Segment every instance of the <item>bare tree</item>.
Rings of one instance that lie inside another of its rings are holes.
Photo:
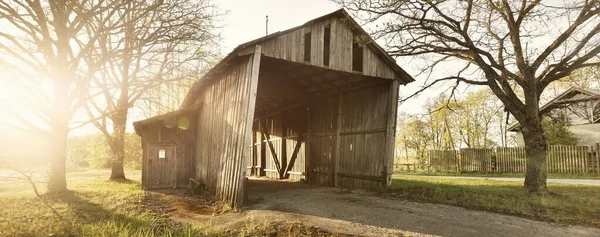
[[[138,100],[143,99],[149,90],[165,84],[170,84],[182,79],[197,78],[197,66],[200,62],[209,60],[214,56],[212,50],[218,36],[214,32],[217,14],[215,7],[207,0],[194,1],[190,0],[154,1],[136,1],[127,1],[123,9],[105,21],[102,15],[97,16],[96,24],[90,24],[90,32],[109,27],[124,18],[125,23],[119,28],[112,31],[113,33],[99,39],[98,46],[88,59],[92,61],[99,55],[113,55],[100,68],[99,72],[93,78],[93,85],[85,108],[93,123],[102,133],[107,140],[111,153],[111,180],[125,179],[123,164],[125,154],[124,149],[124,140],[128,113]]]
[[[546,181],[546,160],[547,144],[541,124],[540,97],[549,84],[569,75],[575,70],[599,64],[600,42],[600,2],[596,0],[553,1],[527,0],[514,1],[504,0],[440,0],[434,1],[414,0],[381,1],[361,0],[339,0],[338,2],[369,23],[377,24],[376,34],[385,38],[393,56],[413,56],[425,59],[428,64],[425,70],[431,72],[439,65],[452,62],[456,70],[434,80],[429,80],[425,88],[439,82],[448,81],[489,87],[502,102],[506,110],[519,122],[524,137],[527,157],[527,170],[524,187],[531,192],[543,192],[547,190]]]
[[[13,80],[27,88],[28,97],[35,104],[35,108],[29,108],[36,119],[22,114],[20,108],[12,108],[13,115],[20,121],[12,126],[42,136],[49,142],[50,167],[48,187],[48,192],[61,192],[67,190],[65,173],[66,159],[66,143],[69,130],[69,122],[77,109],[84,103],[89,83],[89,77],[81,77],[81,75],[92,75],[103,59],[102,55],[90,61],[82,60],[90,54],[97,41],[108,29],[95,32],[87,37],[81,37],[87,26],[94,20],[94,16],[101,15],[112,16],[123,2],[121,1],[97,0],[70,1],[72,0],[54,1],[24,0],[26,1],[0,1],[0,24],[3,28],[0,34],[0,70],[4,73],[11,72],[19,76]]]

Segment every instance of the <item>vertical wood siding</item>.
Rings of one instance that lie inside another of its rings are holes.
[[[386,139],[388,119],[390,119],[389,109],[389,96],[390,88],[389,84],[381,84],[376,86],[349,92],[343,94],[341,127],[340,134],[341,141],[340,146],[339,169],[338,173],[339,179],[338,184],[343,187],[358,188],[384,184],[384,179],[386,172],[387,157],[385,153],[386,149]]]
[[[196,178],[206,186],[208,190],[212,191],[221,199],[237,207],[243,205],[245,185],[244,181],[247,164],[250,155],[251,135],[248,126],[252,126],[253,109],[250,113],[249,109],[255,102],[256,84],[252,92],[253,72],[258,65],[253,65],[253,58],[256,63],[256,58],[252,55],[240,59],[221,73],[219,78],[213,83],[208,85],[201,91],[198,99],[202,104],[197,119],[198,123],[196,163]]]
[[[352,72],[352,46],[354,39],[353,31],[346,19],[335,16],[320,21],[269,40],[262,43],[263,47],[262,52],[267,56],[290,61],[310,64],[316,66],[342,71]],[[363,70],[362,74],[370,76],[392,79],[395,78],[395,73],[374,50],[368,47],[363,47]],[[329,67],[323,65],[324,39],[324,29],[326,25],[330,25],[331,29],[330,48],[330,62]],[[310,62],[304,62],[304,34],[309,32],[311,33],[311,51]]]
[[[309,182],[316,184],[333,186],[334,160],[336,139],[337,115],[337,97],[328,97],[324,98],[320,98],[311,102],[310,109],[310,120],[308,125],[311,131],[311,142],[309,154],[310,161],[309,174]]]
[[[188,183],[188,179],[194,177],[195,173],[194,166],[194,159],[196,151],[195,147],[196,129],[196,123],[193,122],[195,114],[191,113],[189,114],[180,116],[175,119],[177,120],[184,117],[191,121],[190,126],[186,129],[181,129],[176,126],[171,128],[166,127],[162,121],[144,126],[141,133],[143,148],[142,187],[147,189],[158,188],[165,185],[154,185],[167,182],[170,183],[169,187],[185,187]],[[174,162],[166,162],[158,163],[155,149],[158,147],[168,147],[174,145]],[[165,181],[158,177],[169,177],[173,180]],[[154,174],[154,172],[163,172],[160,174]],[[151,167],[150,159],[153,159]],[[163,167],[159,167],[161,163]]]

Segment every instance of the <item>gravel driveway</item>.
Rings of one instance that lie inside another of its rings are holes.
[[[541,236],[555,237],[576,236],[580,237],[593,236],[600,236],[600,229],[578,226],[568,226],[480,211],[476,211],[445,205],[404,201],[381,198],[364,191],[348,191],[337,188],[315,186],[299,183],[250,178],[248,192],[249,205],[241,212],[233,212],[212,216],[195,213],[185,213],[176,218],[180,221],[195,222],[207,222],[215,227],[230,230],[277,221],[295,221],[321,228],[334,233],[362,236]]]

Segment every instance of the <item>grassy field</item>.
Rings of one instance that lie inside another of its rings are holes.
[[[260,225],[250,225],[238,230],[217,230],[209,224],[185,224],[172,221],[167,214],[169,207],[150,193],[140,190],[140,182],[134,181],[119,183],[106,181],[106,171],[81,172],[69,174],[69,192],[56,196],[43,196],[39,198],[35,196],[29,183],[22,182],[10,183],[0,183],[0,236],[295,236],[299,235],[312,236],[331,236],[332,234],[315,227],[299,223],[279,222],[266,222]],[[392,198],[399,198],[414,201],[446,204],[465,207],[469,209],[489,211],[566,224],[576,224],[595,227],[600,227],[600,188],[592,186],[555,184],[549,184],[550,194],[542,196],[530,195],[524,191],[520,182],[506,182],[485,180],[437,179],[415,176],[395,178],[390,188],[376,190],[380,195]],[[139,172],[128,176],[133,179],[139,179]],[[40,191],[44,193],[44,184],[39,182]]]
[[[522,173],[474,173],[464,172],[460,173],[456,172],[426,172],[422,171],[414,172],[408,172],[404,171],[402,172],[396,172],[395,174],[409,175],[422,176],[452,176],[475,177],[505,177],[524,178],[526,174]],[[589,179],[600,180],[600,174],[548,174],[548,179]]]
[[[464,207],[469,209],[482,210],[525,217],[527,218],[566,224],[576,224],[595,227],[600,227],[600,188],[596,186],[557,184],[549,184],[549,195],[533,195],[526,192],[520,182],[507,182],[484,180],[450,179],[436,179],[414,176],[416,177],[407,177],[395,178],[390,188],[378,190],[382,195],[414,201],[446,204]]]
[[[89,177],[85,179],[69,181],[69,192],[56,196],[44,196],[37,198],[32,191],[30,184],[24,183],[0,184],[0,236],[294,236],[298,235],[313,236],[331,236],[328,232],[299,223],[266,223],[262,225],[247,226],[243,229],[237,230],[218,231],[208,224],[184,224],[172,221],[160,209],[161,203],[140,188],[139,182],[133,181],[121,183],[107,181],[103,178],[92,178],[82,173],[70,177]],[[42,190],[44,184],[39,184]]]

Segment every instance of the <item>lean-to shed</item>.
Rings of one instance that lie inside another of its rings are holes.
[[[415,81],[342,9],[310,21],[301,26],[268,35],[239,46],[192,86],[180,110],[134,123],[135,131],[142,137],[143,155],[142,187],[147,189],[186,186],[190,179],[200,183],[219,197],[235,206],[243,205],[246,191],[245,176],[264,176],[275,179],[294,179],[322,185],[358,188],[376,185],[390,185],[392,172],[397,102],[399,85]]]

